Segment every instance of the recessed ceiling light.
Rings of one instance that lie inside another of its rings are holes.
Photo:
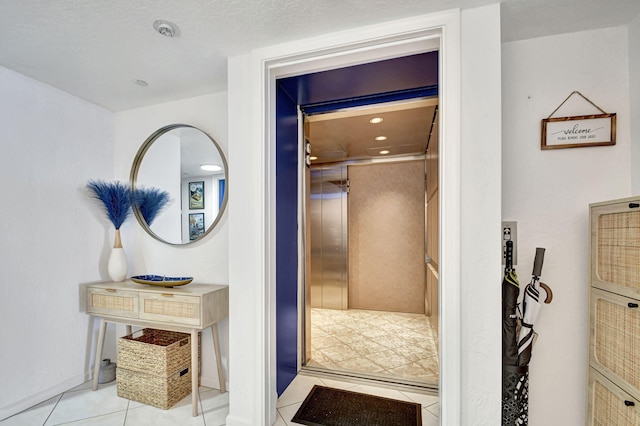
[[[383,120],[383,118],[379,117],[374,117],[369,120],[370,123],[375,124],[381,123]]]
[[[313,161],[318,159],[318,157],[316,156],[311,156],[310,159],[311,160]]]
[[[387,139],[387,137],[385,136],[379,136],[375,137],[375,140],[378,141],[383,141]]]
[[[222,170],[222,167],[218,165],[210,164],[204,164],[200,166],[201,169],[207,171],[218,171]]]
[[[388,150],[382,150],[378,152],[380,153],[379,154],[385,155],[390,153],[390,151]]]
[[[142,87],[147,87],[148,85],[149,84],[145,81],[140,79],[138,79],[134,81],[134,85],[135,84]]]
[[[167,21],[161,20],[157,20],[153,22],[153,28],[160,34],[166,37],[177,37],[179,33],[178,28],[175,24]]]

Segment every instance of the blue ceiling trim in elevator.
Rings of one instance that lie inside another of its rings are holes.
[[[305,106],[332,103],[345,100],[378,96],[382,94],[416,90],[420,88],[426,88],[437,89],[438,81],[438,51],[419,54],[319,72],[279,79],[278,84],[298,105]]]
[[[302,111],[307,115],[319,114],[333,111],[370,105],[388,103],[398,101],[404,101],[412,99],[438,97],[438,89],[435,85],[434,87],[424,87],[375,95],[351,98],[330,102],[315,104],[309,104],[301,106]]]

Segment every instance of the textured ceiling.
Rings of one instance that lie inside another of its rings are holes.
[[[521,40],[549,35],[576,32],[593,29],[613,27],[627,24],[640,15],[640,0],[506,0],[501,3],[501,26],[503,42]]]
[[[465,9],[494,3],[500,0],[275,0],[109,0],[0,0],[0,65],[115,111],[226,90],[226,58],[260,47],[380,22],[455,8]],[[626,24],[640,14],[640,0],[505,0],[502,4],[503,40],[507,41]],[[152,24],[157,18],[174,22],[179,28],[179,37],[163,38],[153,30]],[[148,81],[148,88],[133,84],[137,79]]]

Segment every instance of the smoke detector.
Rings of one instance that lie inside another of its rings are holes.
[[[160,34],[166,37],[177,37],[179,32],[177,26],[170,22],[162,20],[156,20],[153,24],[153,28]]]

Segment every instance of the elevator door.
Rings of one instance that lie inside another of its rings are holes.
[[[337,309],[348,309],[348,261],[347,238],[347,165],[330,166],[312,167],[310,173],[310,187],[311,195],[310,199],[311,255],[311,304],[312,308]]]

